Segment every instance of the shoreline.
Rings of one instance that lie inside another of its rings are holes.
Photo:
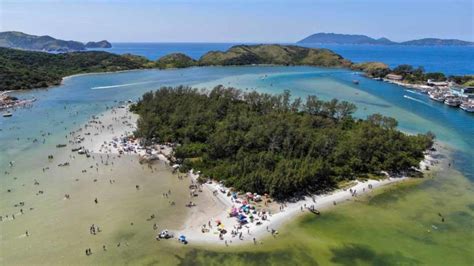
[[[229,217],[229,211],[233,208],[239,208],[245,199],[245,195],[234,200],[228,194],[228,189],[224,187],[215,181],[210,181],[197,186],[197,179],[199,175],[191,171],[183,177],[178,176],[181,180],[185,180],[190,187],[189,206],[178,206],[178,208],[188,208],[187,218],[176,228],[170,228],[175,238],[181,235],[185,236],[191,245],[228,245],[257,244],[271,236],[278,234],[278,229],[301,215],[310,213],[313,206],[316,211],[325,210],[363,195],[369,194],[374,190],[411,179],[407,177],[390,177],[380,180],[353,181],[352,186],[338,189],[327,193],[309,196],[295,202],[287,202],[277,203],[272,200],[268,205],[262,206],[263,202],[251,204],[255,207],[255,211],[251,216],[255,217],[252,221],[240,226],[236,217]],[[169,159],[172,153],[172,147],[165,145],[155,145],[153,149],[141,147],[138,140],[126,138],[131,134],[130,130],[136,128],[136,123],[138,116],[131,113],[127,108],[113,107],[107,111],[93,117],[83,128],[94,127],[101,132],[88,142],[84,141],[84,147],[93,153],[111,155],[134,155],[140,158],[147,156],[159,161],[163,162],[169,166],[170,172],[174,169]],[[425,166],[431,166],[437,163],[437,159],[429,154],[420,164],[421,172],[426,172]],[[220,234],[223,228],[227,232]],[[76,133],[82,132],[79,129]],[[249,216],[249,212],[244,215]],[[220,221],[219,225],[215,221]]]
[[[266,239],[279,234],[278,230],[298,217],[308,214],[319,215],[321,210],[327,210],[341,204],[355,200],[359,197],[368,195],[375,191],[388,186],[415,179],[407,176],[395,177],[386,176],[387,178],[379,180],[370,179],[363,181],[358,180],[352,181],[352,185],[321,194],[308,195],[296,201],[274,202],[267,206],[256,209],[257,217],[253,221],[242,226],[238,226],[237,218],[229,216],[229,210],[241,205],[221,191],[224,187],[215,181],[207,182],[202,185],[199,195],[207,198],[202,201],[204,207],[200,208],[198,204],[191,212],[182,229],[178,231],[178,235],[185,235],[190,242],[197,245],[203,244],[233,246],[247,244],[262,244]],[[434,170],[424,170],[427,165],[431,166],[437,164],[437,159],[428,154],[420,164],[423,173],[430,172]],[[221,238],[218,234],[216,220],[225,225],[225,230],[237,232],[235,234],[224,233]],[[195,180],[199,176],[191,172],[187,174]],[[202,232],[203,228],[210,229],[210,232]],[[266,219],[262,218],[261,213],[267,214]],[[214,206],[214,210],[210,210],[210,206]],[[216,196],[213,191],[219,191]],[[238,198],[242,202],[245,198]],[[213,228],[208,228],[210,223]],[[239,237],[242,231],[242,238]],[[277,211],[277,207],[282,208]]]

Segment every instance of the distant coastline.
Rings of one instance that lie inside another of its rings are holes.
[[[5,32],[0,32],[0,47],[10,48],[31,51],[38,51],[62,53],[66,52],[83,51],[96,48],[111,48],[112,44],[106,40],[95,42],[92,41],[85,43],[69,40],[68,41],[54,38],[48,35],[40,36],[32,35],[16,31],[7,31]]]
[[[297,42],[299,44],[305,43],[320,44],[345,44],[360,45],[364,44],[377,45],[402,45],[425,46],[474,46],[474,42],[467,41],[455,39],[427,38],[418,39],[400,42],[392,41],[384,37],[376,39],[365,35],[349,34],[323,33],[317,33],[309,36]]]

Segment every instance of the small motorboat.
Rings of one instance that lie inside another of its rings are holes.
[[[356,85],[360,84],[359,83],[359,80],[353,80],[352,82]]]
[[[3,117],[12,117],[13,114],[10,112],[5,112],[7,113],[3,113]]]
[[[460,108],[465,111],[470,113],[474,112],[474,101],[470,100],[470,101],[465,102],[460,105]]]
[[[67,146],[67,144],[58,144],[57,143],[56,148],[62,148]]]

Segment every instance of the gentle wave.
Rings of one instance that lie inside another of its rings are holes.
[[[419,95],[423,95],[421,93],[414,91],[410,90],[406,90],[407,92]]]
[[[146,84],[155,83],[159,81],[148,81],[146,82],[139,82],[135,83],[121,84],[117,85],[103,86],[92,87],[91,90],[97,90],[113,88],[125,87],[130,86]]]
[[[402,96],[407,99],[411,100],[424,104],[428,106],[432,106],[427,103],[421,100],[411,97],[407,95]]]

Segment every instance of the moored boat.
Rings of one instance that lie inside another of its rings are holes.
[[[3,114],[3,117],[12,117],[13,114],[11,112],[7,112]]]
[[[460,106],[460,108],[464,110],[464,111],[471,112],[471,113],[474,112],[474,101],[465,101],[467,102],[463,102]]]
[[[440,102],[444,102],[446,98],[444,94],[439,92],[430,92],[429,94],[429,98],[436,101]]]
[[[460,98],[455,96],[449,96],[448,98],[447,96],[444,102],[445,104],[449,106],[456,107],[460,106],[462,102]]]

